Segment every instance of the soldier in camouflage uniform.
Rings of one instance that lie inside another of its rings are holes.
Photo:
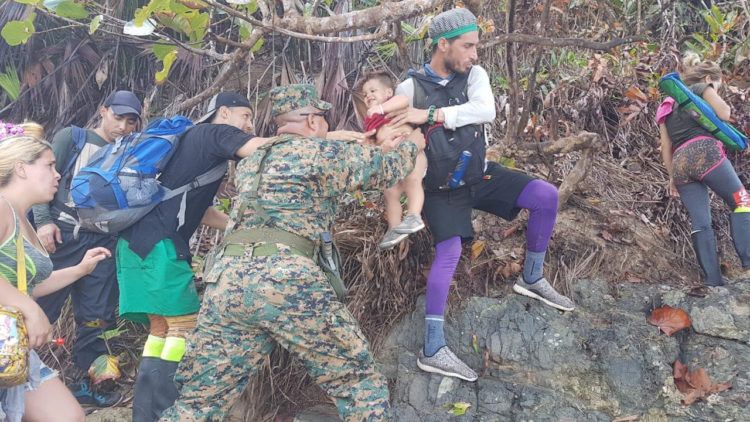
[[[214,263],[206,274],[207,289],[195,332],[189,337],[187,354],[178,371],[177,380],[183,384],[180,398],[163,416],[163,421],[218,421],[245,387],[248,379],[277,344],[291,352],[303,362],[310,375],[335,401],[339,413],[345,421],[385,421],[389,406],[386,379],[377,371],[366,339],[344,304],[338,300],[326,274],[316,262],[321,250],[317,241],[322,233],[331,231],[339,203],[344,194],[359,189],[384,189],[392,186],[411,172],[417,154],[424,146],[423,136],[417,131],[404,142],[391,144],[392,150],[363,146],[355,143],[325,140],[328,127],[324,115],[331,105],[319,100],[312,85],[291,85],[272,89],[272,113],[279,128],[278,136],[237,165],[238,197],[230,215],[231,221],[223,243],[214,252]]]

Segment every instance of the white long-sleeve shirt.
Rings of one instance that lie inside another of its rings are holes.
[[[443,124],[447,128],[452,130],[467,125],[488,123],[494,120],[496,115],[494,98],[488,75],[481,66],[475,65],[471,69],[468,78],[467,94],[469,99],[466,103],[454,106],[442,107],[445,120]],[[408,78],[399,84],[396,89],[395,95],[404,95],[408,97],[412,106],[414,97],[414,83],[412,78]]]

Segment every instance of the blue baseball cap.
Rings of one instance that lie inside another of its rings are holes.
[[[140,118],[140,116],[142,109],[141,103],[133,92],[124,90],[112,92],[104,102],[104,106],[110,108],[116,115],[134,114]]]

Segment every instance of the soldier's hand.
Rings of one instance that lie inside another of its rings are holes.
[[[384,140],[380,145],[380,148],[384,151],[382,152],[386,153],[392,150],[400,143],[405,139],[404,136],[396,136],[398,137],[393,137],[389,139]]]
[[[424,136],[421,130],[415,129],[408,135],[407,140],[413,142],[417,147],[419,151],[425,150],[426,145],[426,141]]]
[[[358,143],[368,145],[377,145],[376,132],[378,131],[374,129],[363,133],[364,138],[360,141],[358,139]]]
[[[330,140],[347,141],[355,140],[360,143],[364,142],[366,138],[365,134],[361,132],[343,130],[333,131],[327,133],[326,139]]]

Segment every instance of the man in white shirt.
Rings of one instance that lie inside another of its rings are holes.
[[[512,287],[516,292],[539,300],[560,310],[571,311],[575,306],[570,299],[558,293],[543,276],[544,257],[555,223],[557,208],[557,189],[549,183],[485,160],[486,145],[483,125],[495,119],[495,103],[488,75],[484,69],[476,65],[479,36],[475,16],[465,8],[448,10],[435,17],[428,28],[433,47],[431,60],[397,87],[396,95],[404,95],[411,99],[411,107],[403,113],[390,117],[393,125],[405,123],[421,126],[426,135],[428,167],[423,183],[425,194],[423,213],[433,235],[437,250],[427,280],[425,345],[419,354],[418,365],[423,370],[470,381],[477,380],[477,374],[448,348],[444,336],[444,313],[448,292],[461,252],[461,241],[473,239],[471,219],[472,209],[480,209],[510,221],[523,209],[529,209],[529,221],[526,234],[527,250],[523,273]]]

